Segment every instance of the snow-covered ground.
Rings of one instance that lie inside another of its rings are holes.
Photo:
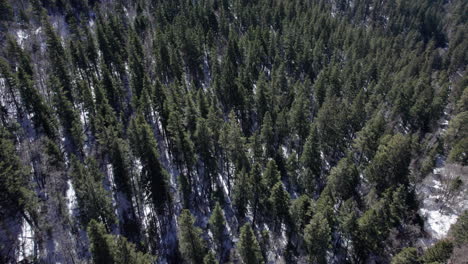
[[[23,221],[23,224],[21,228],[21,233],[18,239],[20,248],[18,259],[19,262],[33,255],[34,253],[34,236],[33,231],[31,227],[27,221]]]
[[[76,204],[76,196],[75,191],[70,179],[67,182],[68,188],[66,192],[67,203],[68,211],[69,209],[69,214],[70,216],[73,215],[73,209],[75,208]]]
[[[419,212],[425,221],[424,229],[430,236],[429,241],[421,241],[426,245],[431,244],[436,240],[446,237],[450,229],[451,225],[457,221],[458,217],[464,210],[468,210],[468,167],[464,167],[459,165],[449,164],[440,164],[434,170],[432,174],[428,175],[424,180],[417,188],[416,192],[420,201],[420,208]],[[461,181],[461,185],[455,190],[450,190],[458,176]]]
[[[16,35],[18,39],[19,44],[22,45],[24,41],[28,36],[28,34],[23,30],[21,29],[17,31]]]

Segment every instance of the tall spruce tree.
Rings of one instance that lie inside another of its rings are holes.
[[[179,242],[179,249],[184,260],[188,263],[202,263],[205,255],[205,244],[201,236],[202,230],[194,225],[195,219],[191,214],[189,210],[183,209],[178,219],[179,225],[179,230],[178,234]]]
[[[327,219],[320,212],[312,217],[311,221],[306,227],[304,231],[305,234],[304,237],[307,247],[310,259],[312,262],[323,263],[327,263],[326,254],[327,250],[331,247],[331,230]]]
[[[138,115],[135,119],[132,119],[130,127],[130,141],[136,155],[140,160],[142,165],[141,178],[142,178],[146,193],[150,201],[159,213],[163,213],[165,209],[168,209],[171,199],[169,191],[168,178],[169,177],[167,172],[160,162],[157,145],[153,132],[150,126],[147,124],[142,115]]]
[[[260,264],[264,263],[263,257],[260,248],[259,244],[250,224],[246,223],[240,230],[240,235],[239,240],[237,244],[237,248],[242,260],[246,264]]]
[[[301,175],[300,183],[302,184],[302,188],[311,196],[316,189],[315,186],[320,180],[321,176],[322,164],[322,160],[320,152],[320,148],[318,135],[315,126],[311,126],[310,133],[305,143],[304,148],[302,154],[300,158],[300,162],[303,168]]]
[[[226,230],[225,223],[225,219],[223,215],[223,212],[219,203],[217,202],[210,217],[209,222],[209,227],[213,235],[213,240],[214,238],[215,245],[217,245],[218,250],[222,250],[224,246],[222,246],[225,240],[225,228]]]

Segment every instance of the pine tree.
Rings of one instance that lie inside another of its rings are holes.
[[[108,234],[105,229],[103,224],[95,220],[91,220],[87,228],[87,232],[90,243],[90,250],[92,254],[92,259],[94,264],[104,263],[127,264],[148,264],[152,263],[157,259],[153,256],[137,251],[135,245],[127,241],[126,237],[112,235]]]
[[[67,58],[64,47],[62,46],[60,38],[56,33],[49,21],[45,20],[45,31],[47,38],[47,46],[48,50],[49,58],[51,62],[53,74],[57,80],[59,85],[63,90],[65,96],[70,103],[74,104],[73,94],[72,79],[68,70],[69,69],[67,60],[65,59]]]
[[[181,114],[178,109],[170,109],[167,128],[168,137],[171,143],[171,150],[175,158],[175,162],[181,166],[185,166],[190,176],[192,168],[195,162],[195,158],[194,149],[193,143],[187,133],[186,129],[182,123],[182,118]],[[191,183],[191,177],[189,177],[189,183]]]
[[[274,160],[270,160],[267,164],[266,168],[262,175],[262,184],[268,188],[270,188],[280,181],[281,177],[281,176],[275,161]]]
[[[120,131],[118,122],[113,109],[109,104],[101,85],[96,85],[96,87],[94,88],[96,100],[96,113],[93,120],[94,122],[95,133],[99,144],[103,152],[111,152],[113,143],[116,137],[119,137],[119,133]]]
[[[45,103],[43,98],[34,86],[31,74],[32,74],[32,69],[29,56],[27,56],[25,52],[18,47],[20,55],[21,65],[18,69],[17,76],[17,88],[19,89],[22,100],[28,113],[33,115],[32,120],[37,131],[43,132],[48,136],[53,139],[57,136],[57,127],[52,111],[49,106]],[[2,73],[7,80],[12,73],[7,65],[7,62],[0,58],[0,61]]]
[[[36,219],[35,207],[36,205],[35,196],[30,181],[30,177],[26,167],[23,166],[16,152],[15,146],[9,134],[4,127],[0,127],[0,205],[3,211],[11,215],[15,215],[19,212],[31,225]]]
[[[116,249],[114,258],[116,264],[150,264],[156,262],[157,258],[149,254],[138,251],[136,247],[133,243],[128,242],[126,238],[122,236],[109,235],[108,238],[113,243],[115,243],[115,247]]]
[[[358,183],[359,179],[359,174],[354,164],[350,158],[347,157],[340,160],[338,164],[332,169],[328,178],[328,186],[330,186],[335,197],[339,197],[344,201],[356,194],[356,187]]]
[[[267,196],[267,186],[265,186],[262,180],[262,175],[260,163],[256,162],[251,170],[249,174],[248,185],[251,189],[248,193],[250,194],[250,201],[252,208],[253,213],[253,217],[252,221],[255,225],[257,218],[259,211],[263,211],[265,208]]]
[[[451,226],[450,231],[451,236],[453,236],[455,245],[462,245],[468,243],[468,210],[465,210],[462,215],[459,216],[456,223]]]
[[[304,94],[299,94],[295,96],[295,99],[289,111],[289,120],[288,124],[291,129],[295,134],[297,138],[298,145],[302,145],[306,139],[308,131],[308,123],[307,121],[309,117],[308,113],[309,105],[308,96]]]
[[[367,255],[370,252],[382,253],[382,246],[389,233],[391,228],[399,226],[401,222],[410,213],[410,209],[407,204],[406,191],[405,187],[402,185],[397,188],[392,187],[383,192],[380,199],[372,203],[370,208],[357,220],[357,236],[355,239],[355,249],[357,254],[362,257]]]
[[[242,260],[246,264],[259,264],[264,263],[262,253],[261,253],[259,244],[251,227],[249,223],[246,223],[240,230],[239,242],[237,244],[237,248]]]
[[[263,72],[260,75],[256,84],[257,90],[255,96],[257,114],[259,117],[259,119],[264,118],[270,107],[268,102],[270,101],[271,94],[270,96],[269,91],[267,88],[266,78]]]
[[[290,212],[291,210],[291,218],[295,223],[295,227],[298,231],[302,231],[305,227],[308,223],[309,225],[312,215],[314,206],[312,200],[305,194],[292,201],[291,207]]]
[[[61,122],[61,124],[64,128],[66,137],[69,139],[69,143],[67,146],[67,151],[73,154],[80,156],[82,151],[84,138],[84,134],[80,118],[76,110],[73,105],[72,101],[67,98],[67,92],[65,92],[59,81],[57,77],[51,75],[49,82],[50,85],[54,91],[53,99],[56,110]]]
[[[142,92],[144,88],[145,70],[144,68],[145,64],[144,59],[143,48],[139,39],[137,35],[133,32],[130,38],[131,45],[130,46],[130,67],[131,79],[132,89],[135,94],[136,98],[139,99]]]
[[[407,247],[409,248],[405,248],[392,258],[391,264],[418,264],[420,263],[419,258],[417,253],[417,249],[412,247]]]
[[[107,237],[107,233],[103,224],[93,219],[89,223],[87,229],[87,233],[89,238],[90,244],[90,250],[92,254],[92,259],[95,264],[102,263],[115,263],[114,255],[116,250],[113,246],[109,241]]]
[[[195,219],[191,214],[189,210],[185,209],[181,212],[178,220],[179,224],[179,230],[178,234],[179,242],[179,249],[181,253],[184,260],[188,263],[202,263],[205,253],[205,247],[204,242],[201,237],[202,230],[194,225]]]
[[[245,145],[245,139],[240,126],[237,120],[236,116],[232,110],[229,115],[229,122],[227,134],[227,147],[228,155],[230,159],[234,166],[237,170],[248,169],[248,161],[244,151]]]
[[[315,126],[310,129],[310,133],[305,143],[304,148],[302,154],[300,158],[300,162],[303,168],[303,170],[300,182],[305,190],[311,196],[316,189],[315,185],[319,182],[321,176],[322,162],[320,151],[319,140]]]
[[[338,228],[344,241],[343,243],[349,257],[354,252],[349,252],[350,248],[350,241],[356,241],[357,232],[358,228],[357,223],[357,217],[358,219],[357,212],[358,210],[356,201],[351,198],[346,200],[339,210],[338,217],[337,215]]]
[[[210,193],[214,184],[214,177],[216,169],[216,161],[214,155],[214,147],[212,131],[209,129],[207,120],[202,118],[197,119],[196,129],[194,135],[194,139],[195,147],[196,151],[204,163],[205,173],[209,177]]]
[[[252,190],[251,189],[250,185],[249,187],[248,176],[246,172],[242,170],[242,171],[236,173],[234,188],[232,195],[233,205],[234,205],[236,209],[237,215],[239,218],[243,218],[247,212],[247,206],[249,199],[250,195],[249,190]]]
[[[210,217],[209,222],[209,226],[212,233],[215,244],[216,245],[218,246],[218,249],[222,250],[222,246],[224,242],[225,232],[225,220],[223,214],[223,212],[219,203],[217,202]]]
[[[218,264],[219,262],[215,260],[215,255],[210,251],[211,252],[207,252],[209,253],[205,255],[203,262],[203,264]]]
[[[73,157],[71,163],[72,167],[71,176],[77,199],[82,223],[85,227],[92,219],[102,221],[105,225],[108,231],[116,221],[110,195],[104,188],[102,182],[104,177],[98,168],[95,160],[89,157],[85,164],[83,164],[75,157]]]
[[[265,152],[264,156],[267,158],[274,158],[275,150],[275,136],[273,130],[272,118],[269,112],[267,112],[264,117],[263,120],[261,130],[261,140],[264,145]]]
[[[450,257],[452,253],[453,249],[453,244],[450,240],[444,239],[446,240],[441,240],[436,243],[431,247],[427,249],[421,257],[421,261],[424,263],[446,263]]]
[[[327,263],[326,256],[326,252],[331,246],[331,230],[328,222],[326,217],[320,213],[314,215],[310,223],[306,227],[304,231],[305,234],[304,237],[308,250],[309,255],[312,262],[323,263]]]
[[[290,198],[289,194],[285,189],[282,183],[278,182],[273,186],[269,200],[270,206],[275,219],[280,223],[288,220],[289,216],[289,210]]]
[[[366,164],[373,158],[376,152],[379,145],[379,140],[384,132],[385,126],[385,120],[382,115],[383,114],[378,113],[370,120],[366,124],[362,130],[358,132],[355,141],[354,139],[353,147],[357,153],[358,157],[358,162]]]
[[[128,143],[124,140],[117,138],[114,142],[111,155],[111,160],[113,167],[113,174],[116,185],[118,189],[124,193],[130,202],[132,195],[132,191],[131,182],[132,174],[130,166],[129,148]]]
[[[366,169],[365,174],[370,183],[375,184],[378,191],[382,191],[389,187],[399,183],[406,184],[408,181],[408,169],[410,158],[410,144],[409,137],[401,135],[400,133],[388,138],[388,139],[380,145],[370,165]],[[393,164],[390,166],[387,164]]]
[[[140,114],[139,116],[131,121],[130,130],[130,141],[136,156],[140,158],[142,165],[142,176],[143,182],[147,196],[153,204],[160,214],[168,207],[171,200],[169,190],[168,179],[169,175],[162,165],[159,160],[159,156],[157,147],[157,143],[155,139],[151,128]]]
[[[342,99],[335,97],[327,97],[327,100],[324,102],[317,115],[316,122],[317,133],[320,139],[321,149],[325,158],[334,165],[337,163],[334,163],[344,156],[344,151],[350,136],[348,126],[347,113],[348,105]]]

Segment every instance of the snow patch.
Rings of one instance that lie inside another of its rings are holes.
[[[442,239],[447,236],[451,226],[456,222],[458,217],[464,210],[468,210],[468,193],[467,189],[468,181],[468,166],[462,166],[454,164],[445,164],[439,160],[438,167],[434,169],[432,174],[428,175],[417,187],[416,192],[421,204],[420,205],[419,213],[425,220],[424,229],[430,236],[429,244],[437,240]],[[453,187],[457,179],[461,180],[461,184],[457,188]]]
[[[424,217],[426,219],[425,224],[425,229],[431,234],[433,238],[440,239],[444,238],[447,234],[452,224],[456,223],[458,215],[454,214],[446,214],[440,210],[420,208],[420,212]]]
[[[23,224],[21,230],[21,234],[18,239],[19,240],[20,250],[18,258],[19,263],[20,262],[26,259],[34,254],[34,236],[32,228],[27,221],[23,221]]]
[[[73,210],[76,206],[76,194],[70,179],[67,182],[68,188],[66,192],[67,203],[67,207],[69,212],[69,215],[72,215],[73,211]]]
[[[19,44],[21,45],[25,42],[24,41],[28,36],[28,35],[24,30],[20,29],[21,30],[18,30],[16,34],[18,39]]]
[[[281,148],[283,152],[283,154],[287,159],[289,157],[288,148],[286,146],[282,145]]]

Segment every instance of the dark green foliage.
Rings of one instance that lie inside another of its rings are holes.
[[[392,258],[392,264],[418,264],[420,263],[418,259],[417,249],[416,248],[408,247],[410,248],[405,248]]]
[[[255,163],[249,174],[248,185],[249,189],[248,191],[251,207],[252,205],[253,219],[253,224],[257,220],[258,212],[265,209],[267,196],[267,191],[268,187],[264,183],[262,180],[263,174],[262,176],[261,168],[259,163]]]
[[[359,162],[366,164],[373,158],[376,152],[379,145],[379,140],[384,132],[385,126],[385,120],[382,115],[379,113],[369,120],[362,130],[357,133],[357,137],[354,141],[353,147],[357,153]]]
[[[379,147],[373,159],[370,164],[366,169],[365,174],[370,183],[374,184],[378,191],[382,191],[387,188],[396,184],[408,184],[408,169],[410,158],[410,144],[409,137],[401,134],[395,134],[397,135],[387,137]]]
[[[270,206],[275,220],[279,220],[279,222],[283,222],[289,218],[289,208],[290,198],[289,194],[284,188],[283,184],[280,181],[273,186],[269,200]]]
[[[15,146],[9,133],[2,127],[0,127],[0,206],[2,210],[1,214],[15,214],[20,213],[28,219],[31,223],[31,217],[35,217],[35,196],[31,185],[29,179],[30,176],[26,167],[21,162],[16,152]]]
[[[323,263],[327,263],[326,256],[326,252],[331,246],[331,230],[329,224],[326,217],[320,213],[316,213],[313,217],[310,222],[305,228],[304,233],[304,238],[308,249],[309,257],[311,262]]]
[[[215,259],[215,255],[210,251],[211,252],[207,252],[209,253],[204,257],[203,264],[216,264],[219,262]]]
[[[87,228],[87,232],[90,243],[90,250],[92,254],[92,259],[94,264],[103,263],[130,264],[152,264],[156,257],[141,252],[136,249],[135,245],[127,241],[127,239],[121,236],[110,235],[106,231],[103,224],[92,219]]]
[[[145,263],[153,261],[135,250],[161,254],[161,262],[220,263],[242,261],[248,263],[277,262],[295,263],[309,259],[310,263],[343,262],[383,262],[418,263],[418,254],[427,256],[427,261],[447,261],[449,246],[439,245],[426,251],[410,248],[424,235],[425,219],[418,214],[420,181],[442,162],[467,165],[467,72],[467,4],[463,0],[363,1],[245,0],[154,1],[0,0],[0,119],[2,145],[0,150],[0,231],[14,248],[0,249],[0,262],[13,263],[20,261],[47,262],[79,263],[90,261],[78,227],[89,225],[94,234],[89,233],[91,253],[98,263]],[[19,215],[30,223],[34,236],[34,254],[21,257],[24,250],[8,223]],[[453,261],[464,256],[464,214],[448,236],[454,244]],[[450,195],[461,186],[464,175],[459,175],[448,185]],[[185,208],[201,219],[202,228],[194,227],[194,219]],[[72,200],[68,179],[75,188],[77,203]],[[239,239],[237,248],[230,243]],[[179,222],[173,217],[181,212]]]
[[[0,21],[8,21],[12,19],[13,17],[13,10],[8,0],[1,0],[0,3],[0,14],[2,14]]]
[[[263,120],[261,129],[260,140],[265,143],[264,147],[265,151],[264,156],[273,158],[274,157],[275,149],[275,136],[273,130],[273,126],[271,116],[269,112],[267,112],[264,117]]]
[[[84,136],[81,122],[78,114],[73,105],[72,101],[66,95],[71,93],[65,91],[61,85],[59,79],[56,77],[51,77],[49,81],[51,87],[53,87],[54,93],[53,99],[57,114],[65,130],[65,134],[70,140],[70,147],[67,149],[69,152],[79,154],[81,151],[84,139]]]
[[[211,233],[212,231],[214,241],[218,248],[222,249],[222,244],[224,243],[225,233],[225,220],[223,214],[223,212],[219,203],[216,203],[211,216],[210,217],[209,222]]]
[[[279,182],[281,178],[281,176],[275,161],[274,160],[270,160],[267,164],[267,165],[262,175],[262,183],[268,188],[272,188],[275,184]]]
[[[114,142],[111,158],[113,166],[113,174],[117,188],[121,191],[126,195],[128,199],[131,199],[132,193],[131,180],[133,175],[132,174],[130,166],[130,153],[129,147],[127,142],[121,139],[117,138]]]
[[[336,160],[343,156],[344,152],[349,136],[347,124],[348,123],[346,110],[348,107],[345,103],[336,97],[326,97],[329,98],[325,101],[317,115],[317,129],[321,147],[325,157]]]
[[[381,252],[381,245],[388,235],[391,228],[397,226],[404,221],[410,212],[408,202],[408,195],[406,189],[402,186],[395,189],[390,188],[385,191],[382,198],[374,203],[372,207],[368,210],[358,219],[357,223],[358,239],[357,237],[358,247],[357,251],[372,252]]]
[[[328,177],[328,186],[331,186],[332,191],[335,197],[339,197],[342,201],[346,200],[356,194],[356,187],[359,180],[359,176],[358,171],[356,167],[352,162],[351,158],[343,158],[331,171]]]
[[[427,249],[421,257],[421,262],[424,263],[445,263],[450,257],[452,253],[453,249],[453,244],[451,241],[447,240],[441,240],[437,242],[433,246]]]
[[[92,159],[88,159],[85,164],[81,163],[77,158],[72,158],[72,167],[71,176],[77,199],[80,210],[80,215],[83,226],[87,226],[92,219],[103,222],[109,231],[111,227],[116,221],[110,195],[103,187],[103,183],[104,177],[97,166],[96,161]]]
[[[304,148],[300,160],[303,170],[300,182],[305,190],[309,195],[313,194],[317,185],[321,179],[322,161],[320,154],[319,138],[318,137],[317,130],[315,126],[310,129],[310,133],[304,145]]]
[[[189,174],[195,161],[194,152],[194,148],[193,143],[189,137],[187,132],[185,128],[182,123],[182,117],[180,112],[176,109],[172,109],[170,113],[169,113],[167,129],[168,137],[171,143],[171,148],[177,164],[180,164],[180,166],[185,166]]]
[[[110,263],[114,262],[113,254],[115,254],[114,250],[107,239],[107,233],[103,224],[95,220],[91,220],[88,226],[87,232],[89,237],[90,245],[90,250],[92,254],[94,263]]]
[[[57,126],[55,119],[50,108],[44,101],[42,97],[34,87],[30,76],[21,68],[20,68],[18,72],[18,83],[19,89],[25,104],[27,107],[28,112],[34,115],[32,119],[37,129],[40,131],[42,130],[46,135],[53,139],[57,136],[56,126]]]
[[[450,232],[451,236],[453,236],[454,240],[454,244],[459,246],[468,243],[468,211],[464,211],[462,215],[460,215],[456,223],[451,226]]]
[[[194,133],[194,143],[196,151],[202,160],[203,160],[207,175],[210,175],[211,185],[213,180],[212,181],[211,176],[216,170],[216,161],[214,155],[214,144],[213,133],[208,126],[208,120],[201,118],[197,119],[196,129]]]
[[[184,209],[178,219],[179,225],[179,231],[178,235],[179,241],[179,249],[184,259],[187,263],[202,263],[205,255],[205,247],[204,242],[200,236],[202,232],[200,228],[194,226],[195,218],[191,214],[189,210]]]
[[[449,160],[454,162],[458,162],[464,165],[468,165],[468,159],[466,153],[466,148],[468,144],[468,135],[466,131],[468,130],[467,123],[468,125],[468,111],[464,111],[456,115],[450,123],[446,133],[446,142],[452,146],[452,148],[449,153]]]
[[[290,211],[291,217],[295,222],[295,225],[298,230],[302,230],[308,223],[309,225],[312,215],[313,211],[313,204],[311,199],[306,195],[303,195],[292,201],[291,207]]]
[[[19,48],[15,42],[14,44],[20,55],[21,65],[18,69],[16,77],[13,74],[7,62],[0,58],[0,72],[7,82],[11,89],[18,89],[24,104],[28,113],[33,115],[32,120],[37,130],[43,132],[51,138],[55,138],[57,135],[56,127],[57,125],[53,116],[52,111],[48,105],[44,101],[44,100],[34,86],[32,78],[32,69],[30,63],[30,58],[26,55],[24,51]]]
[[[71,77],[68,71],[69,67],[68,66],[67,58],[64,47],[62,46],[60,37],[57,34],[49,21],[45,21],[45,31],[47,38],[47,44],[48,52],[52,67],[53,75],[57,78],[58,86],[62,89],[65,96],[72,104],[74,102],[73,97],[73,89],[72,84]]]
[[[134,152],[141,159],[142,169],[141,175],[146,190],[147,196],[160,213],[167,207],[171,200],[168,183],[168,174],[167,172],[159,161],[159,156],[157,146],[157,144],[150,126],[146,122],[141,115],[131,121],[130,132],[130,141],[133,147]]]
[[[345,201],[345,203],[341,206],[337,217],[338,229],[343,237],[349,241],[356,241],[358,233],[358,221],[357,223],[358,215],[357,210],[358,206],[355,200],[354,201],[352,198]],[[348,251],[350,244],[346,241],[344,246]],[[346,252],[349,254],[352,252]]]
[[[236,178],[234,186],[234,189],[232,194],[233,204],[235,206],[237,214],[240,218],[244,217],[247,211],[247,206],[249,199],[250,195],[249,194],[249,189],[251,189],[249,185],[248,178],[248,174],[243,171],[239,171],[241,172],[236,173]]]
[[[246,264],[259,264],[264,263],[262,255],[260,249],[259,244],[250,224],[246,223],[240,230],[239,242],[237,244],[237,248],[242,260]]]

